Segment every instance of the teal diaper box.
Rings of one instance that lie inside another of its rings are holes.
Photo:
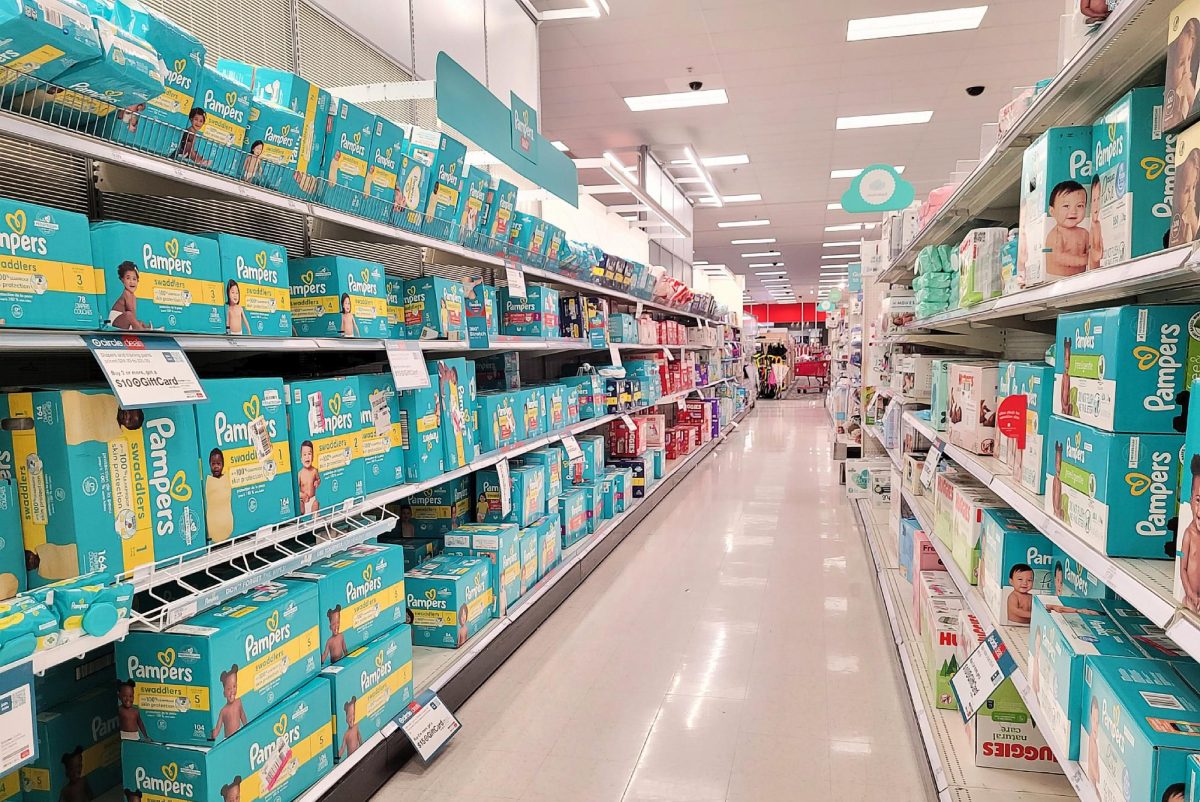
[[[443,538],[420,538],[412,537],[399,540],[392,540],[389,536],[389,540],[402,548],[404,553],[405,569],[408,570],[425,561],[441,553],[443,546]]]
[[[200,73],[195,107],[189,112],[187,129],[181,137],[177,157],[241,180],[248,180],[244,150],[246,143],[246,134],[250,121],[250,88],[208,67],[203,67]]]
[[[439,239],[454,240],[456,235],[455,227],[460,195],[464,191],[466,146],[449,135],[443,133],[438,135],[439,140],[430,174],[430,188],[425,209],[424,232]]]
[[[507,391],[498,392],[482,392],[477,395],[476,403],[479,425],[480,451],[485,453],[512,445],[516,442],[516,431],[517,427],[515,405],[515,394]]]
[[[1095,549],[1110,556],[1166,559],[1171,556],[1178,508],[1179,462],[1184,436],[1169,434],[1132,435],[1106,432],[1053,415],[1046,442],[1050,453],[1047,463],[1045,509]]]
[[[579,389],[579,415],[581,419],[586,420],[607,415],[604,379],[598,374],[593,373],[577,376],[570,376],[559,379],[558,383]]]
[[[1057,346],[1053,413],[1106,430],[1142,433],[1184,431],[1183,408],[1178,399],[1200,372],[1200,306],[1128,306],[1067,314],[1058,318],[1056,342]]]
[[[117,727],[122,714],[115,709],[112,691],[106,687],[87,691],[61,706],[38,712],[35,723],[38,756],[34,762],[20,769],[23,799],[32,802],[51,802],[98,797],[121,782],[122,741]]]
[[[292,334],[292,322],[289,267],[287,252],[283,246],[245,237],[221,233],[205,234],[216,244],[220,260],[226,334],[286,337]]]
[[[1020,192],[1018,274],[1021,287],[1031,287],[1082,273],[1088,268],[1092,239],[1092,218],[1090,210],[1092,165],[1092,129],[1091,125],[1051,128],[1041,135],[1024,151]]]
[[[34,86],[33,82],[24,80],[21,75],[49,82],[75,65],[101,56],[99,37],[86,8],[76,0],[45,0],[28,4],[14,0],[7,0],[0,11],[0,44],[4,49],[0,56],[0,65],[5,68],[0,83],[4,84],[3,92],[6,99],[17,97]]]
[[[389,338],[401,340],[406,339],[406,330],[404,322],[404,279],[385,275],[385,292],[387,300]]]
[[[1175,146],[1174,135],[1164,133],[1162,125],[1164,99],[1163,86],[1132,89],[1092,124],[1093,177],[1090,183],[1092,223],[1089,269],[1114,265],[1164,248],[1171,224],[1173,183],[1168,180],[1168,147],[1173,161]]]
[[[1086,659],[1084,672],[1079,760],[1100,799],[1145,800],[1182,800],[1188,775],[1188,756],[1200,747],[1200,698],[1189,688],[1167,662],[1098,656]]]
[[[561,494],[563,487],[563,472],[562,455],[560,450],[548,447],[523,454],[520,458],[525,465],[540,465],[545,469],[547,508],[552,509],[550,502]]]
[[[168,406],[121,411],[115,396],[106,389],[62,390],[0,395],[0,421],[11,436],[29,584],[34,587],[94,571],[121,572],[186,553],[204,545],[203,524],[204,512],[200,494],[200,462],[194,413],[189,406]]]
[[[1056,562],[1053,573],[1054,585],[1054,595],[1064,598],[1074,597],[1105,599],[1113,597],[1113,592],[1097,577],[1081,565],[1078,561],[1059,550],[1056,554]]]
[[[577,484],[575,487],[584,493],[586,521],[586,534],[593,534],[600,528],[604,517],[604,510],[601,479],[594,481]]]
[[[471,520],[471,476],[461,476],[415,494],[402,501],[401,520],[402,531],[411,522],[413,536],[426,537],[440,537]],[[404,508],[410,508],[406,514]]]
[[[516,391],[517,404],[517,442],[534,439],[546,433],[548,429],[545,392],[543,388],[536,387]]]
[[[280,191],[288,191],[295,184],[304,133],[304,119],[302,115],[289,109],[259,98],[251,99],[245,142],[246,158],[242,179]]]
[[[537,520],[529,530],[535,532],[537,543],[537,559],[538,563],[537,576],[539,580],[545,576],[561,562],[561,522],[556,500],[556,505],[554,511],[548,515]]]
[[[194,406],[202,471],[206,530],[209,542],[220,542],[232,537],[256,532],[261,527],[290,519],[298,515],[293,488],[292,463],[288,433],[285,389],[282,380],[277,378],[204,379],[202,385],[209,399]]]
[[[288,575],[292,579],[313,583],[318,591],[320,638],[322,646],[320,658],[323,665],[339,662],[351,652],[384,632],[405,622],[404,561],[402,549],[393,545],[363,543],[352,547],[330,558],[314,563],[306,568]]]
[[[530,526],[534,520],[545,515],[547,510],[546,473],[541,465],[521,466],[513,465],[509,468],[510,496],[511,509],[507,516],[503,515],[498,471],[494,468],[486,468],[476,472],[476,510],[475,521],[482,523],[513,523],[522,528]]]
[[[1053,735],[1052,740],[1065,746],[1068,759],[1078,760],[1080,753],[1081,700],[1083,696],[1083,674],[1085,659],[1103,654],[1124,659],[1143,657],[1142,653],[1104,611],[1099,600],[1040,595],[1034,597],[1029,639],[1028,679],[1042,712],[1038,725]]]
[[[397,185],[407,137],[404,128],[386,118],[377,115],[374,119],[371,152],[365,180],[365,194],[371,199],[367,204],[367,212],[370,217],[389,223],[397,203]]]
[[[593,482],[602,477],[605,464],[605,438],[600,435],[579,435],[577,441],[583,454],[583,458],[572,463],[568,472],[571,482],[576,485],[586,482]]]
[[[998,623],[1009,626],[1028,627],[1032,614],[1033,595],[1054,593],[1054,569],[1057,550],[1051,541],[1012,508],[983,508],[982,543],[979,564],[979,586],[985,602]]]
[[[392,488],[404,483],[405,465],[404,429],[400,413],[399,396],[390,373],[360,375],[360,433],[359,446],[362,453],[364,476],[364,492],[368,494]]]
[[[394,224],[410,231],[419,232],[424,226],[432,181],[433,169],[442,135],[438,132],[425,129],[418,126],[412,126],[409,130],[398,174],[398,188]]]
[[[97,273],[97,292],[100,297],[101,324],[120,330],[223,334],[226,328],[225,297],[218,245],[213,240],[163,229],[129,223],[108,221],[91,224],[91,251]]]
[[[139,741],[122,743],[123,786],[136,794],[126,793],[126,799],[169,800],[176,802],[235,802],[257,800],[264,802],[291,802],[330,771],[334,763],[334,723],[329,682],[323,678],[315,678],[246,725],[235,735],[208,748]]]
[[[319,610],[317,589],[306,583],[282,580],[263,584],[249,593],[159,633],[134,629],[115,647],[121,736],[122,740],[199,744],[228,740],[320,670]]]
[[[538,580],[538,540],[537,531],[533,528],[520,529],[518,537],[518,550],[521,567],[521,594],[522,598],[532,589]]]
[[[490,566],[489,573],[494,603],[493,616],[502,616],[506,614],[508,605],[520,598],[522,569],[518,542],[520,530],[516,524],[466,524],[445,536],[444,554],[469,556],[487,560]]]
[[[343,256],[322,256],[291,260],[289,267],[291,304],[295,331],[298,336],[365,338],[389,338],[387,299],[383,266],[377,263]]]
[[[484,218],[484,209],[490,184],[490,175],[479,167],[472,166],[468,168],[459,197],[456,219],[458,241],[475,248],[477,233]]]
[[[375,115],[350,102],[332,98],[324,154],[323,176],[326,182],[322,200],[331,207],[358,214],[362,209],[368,169],[372,151],[372,143]]]
[[[476,406],[476,393],[473,364],[462,358],[452,358],[432,361],[428,363],[430,374],[438,376],[441,402],[441,423],[444,465],[446,470],[453,470],[468,464],[479,455],[475,422]]]
[[[1017,362],[1015,366],[1011,394],[1024,394],[1026,401],[1026,425],[1025,446],[1023,450],[1013,447],[1011,452],[1010,467],[1021,486],[1040,496],[1044,491],[1044,482],[1047,469],[1046,461],[1048,454],[1045,443],[1052,413],[1052,395],[1054,384],[1054,368],[1046,363]]]
[[[359,442],[359,417],[362,402],[361,389],[357,375],[351,377],[294,382],[287,387],[290,448],[294,480],[296,484],[298,513],[308,515],[364,494],[364,467]]]
[[[430,387],[404,390],[399,393],[399,407],[402,430],[402,440],[405,450],[405,479],[410,482],[423,482],[441,475],[444,471],[444,462],[440,414],[440,380],[435,376],[430,377]]]
[[[0,228],[0,247],[6,255],[0,262],[0,327],[75,329],[96,329],[100,323],[99,304],[103,301],[105,281],[103,267],[94,267],[88,222],[84,215],[7,199],[0,199],[0,212],[3,216],[3,224]]]
[[[479,244],[481,250],[494,254],[506,254],[511,240],[511,226],[514,218],[517,199],[517,188],[512,184],[502,179],[495,179],[494,184],[488,189],[485,221],[480,228],[484,236]]]
[[[341,761],[353,754],[373,735],[379,732],[413,700],[412,630],[406,623],[401,625],[356,649],[339,662],[322,670],[321,676],[329,681],[334,722],[335,759]]]
[[[561,530],[561,548],[565,550],[573,545],[588,534],[588,520],[587,495],[577,487],[572,487],[561,494],[558,499]]]
[[[0,478],[0,600],[11,598],[27,588],[26,565],[17,487],[14,479]]]
[[[463,645],[493,617],[494,593],[490,578],[491,564],[485,559],[452,555],[443,555],[425,562],[405,574],[405,585],[414,646],[427,646],[453,648]]]
[[[409,280],[405,283],[404,298],[406,339],[435,339],[466,340],[464,289],[461,281],[433,276]]]
[[[526,298],[512,296],[507,287],[500,290],[501,333],[507,335],[538,337],[544,338],[560,336],[559,313],[559,294],[557,290],[540,285],[529,284],[526,288]]]

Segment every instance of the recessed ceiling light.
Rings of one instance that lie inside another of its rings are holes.
[[[716,225],[720,228],[756,227],[770,225],[770,219],[764,219],[762,220],[752,220],[738,221],[720,222]]]
[[[830,174],[831,179],[853,178],[862,173],[863,168],[853,168],[849,169],[832,170]],[[903,165],[894,166],[898,173],[903,173],[905,168]]]
[[[564,152],[568,151],[569,147],[563,142],[558,140],[556,140],[551,143],[557,150]]]
[[[979,27],[989,6],[984,5],[928,12],[922,12],[899,15],[854,19],[849,21],[847,29],[847,41],[855,41],[975,29]]]
[[[650,95],[625,97],[624,100],[631,111],[637,112],[653,110],[674,109],[703,106],[728,104],[728,97],[724,89],[703,90],[656,94]]]
[[[744,258],[772,257],[781,256],[781,251],[765,251],[763,252],[758,252],[746,253],[740,254]]]
[[[902,112],[841,117],[837,118],[836,129],[841,130],[906,125],[928,123],[934,114],[932,110],[924,111]]]
[[[760,279],[760,282],[765,284],[766,283],[779,282],[788,283],[789,279],[782,277],[777,277],[773,278],[764,278]]]
[[[827,242],[823,243],[821,247],[832,247],[855,246],[860,244],[861,241],[855,240],[853,241],[849,241]]]
[[[841,210],[842,208],[841,204],[837,202],[827,203],[827,210]]]
[[[824,227],[824,231],[828,232],[849,231],[858,231],[864,229],[873,229],[876,223],[853,223],[851,224],[843,224]]]
[[[705,187],[714,198],[713,203],[720,208],[723,204],[720,200],[715,198],[718,194],[718,192],[713,184],[709,175],[706,171],[700,168],[698,158],[694,150],[691,146],[686,146],[685,152],[691,164],[703,181]]]
[[[760,238],[756,239],[739,239],[730,241],[732,245],[766,244],[772,244],[776,242],[776,238]]]
[[[693,177],[689,176],[687,177],[676,177],[673,179],[676,184],[704,184],[704,179],[697,176]]]
[[[738,154],[733,155],[710,157],[706,157],[701,160],[704,166],[709,167],[731,166],[748,164],[750,160],[747,154]],[[680,160],[672,160],[670,165],[685,165],[691,163],[686,159]]]

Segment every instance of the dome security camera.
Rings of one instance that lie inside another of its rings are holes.
[[[977,97],[983,94],[985,90],[985,87],[981,85],[968,86],[965,91],[969,96],[973,97]]]
[[[700,81],[691,81],[688,85],[692,91],[698,91],[703,88],[703,83]]]

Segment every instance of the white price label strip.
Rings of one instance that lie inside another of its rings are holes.
[[[0,774],[7,774],[34,760],[37,742],[35,724],[32,661],[13,663],[12,667],[0,673]]]
[[[189,404],[205,401],[207,397],[194,370],[182,349],[172,337],[113,334],[86,336],[85,341],[99,365],[122,408],[131,409],[184,403]]]
[[[631,431],[635,429],[635,424],[631,416],[627,414],[622,414],[621,419],[625,426]]]
[[[939,437],[930,448],[922,468],[920,479],[922,486],[926,489],[932,489],[934,479],[936,475],[938,465],[943,455],[944,444]]]
[[[514,260],[509,259],[505,263],[505,268],[507,287],[510,296],[526,299],[527,293],[524,274],[521,265]]]
[[[419,343],[415,341],[387,340],[385,344],[388,359],[396,390],[429,388],[431,384],[426,364]]]
[[[496,465],[498,480],[501,505],[501,513],[503,517],[507,517],[511,513],[512,507],[510,473],[509,460],[506,458],[500,460]]]
[[[619,347],[617,344],[610,344],[609,347],[611,363],[616,367],[620,367],[623,365]]]
[[[664,356],[668,362],[675,361],[671,351],[669,347],[663,345],[662,350]]]
[[[951,686],[964,721],[969,721],[984,706],[991,695],[1007,677],[1016,671],[1015,661],[997,632],[993,629],[966,659],[951,678]]]
[[[574,462],[583,459],[583,453],[581,448],[573,434],[567,434],[562,437],[561,440],[567,455],[570,462]]]
[[[461,725],[453,714],[432,690],[427,690],[410,703],[397,720],[401,729],[417,751],[423,762],[428,763],[434,759],[454,735],[461,729]]]

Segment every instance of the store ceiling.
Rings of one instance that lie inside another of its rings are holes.
[[[748,263],[782,261],[797,295],[815,293],[822,256],[855,250],[851,247],[823,248],[822,243],[856,239],[853,233],[823,231],[826,226],[878,219],[825,208],[849,186],[849,179],[830,179],[830,172],[880,162],[902,165],[919,198],[946,182],[960,160],[978,159],[981,124],[995,120],[998,109],[1011,99],[1013,86],[1026,86],[1055,72],[1061,0],[993,0],[977,30],[854,42],[845,41],[849,19],[955,8],[987,0],[691,0],[608,0],[611,14],[595,19],[544,22],[540,29],[542,132],[548,139],[564,141],[575,158],[599,157],[606,149],[691,143],[702,158],[745,153],[750,164],[709,169],[722,196],[761,193],[762,202],[728,204],[721,209],[697,205],[694,257],[748,275],[747,286],[757,300],[769,297]],[[623,97],[687,90],[689,81],[702,80],[705,89],[727,89],[728,105],[632,113]],[[932,109],[929,124],[835,131],[836,117]],[[771,225],[752,228],[718,228],[718,222],[769,218]],[[533,0],[539,11],[581,6],[581,0]],[[732,239],[777,238],[771,246],[733,246]],[[601,172],[582,171],[581,183],[611,184]],[[629,195],[597,195],[609,205],[630,204]],[[740,254],[779,249],[781,257],[747,259]],[[975,84],[987,87],[982,97],[969,97],[964,89]],[[686,187],[698,195],[705,194],[699,184]]]

